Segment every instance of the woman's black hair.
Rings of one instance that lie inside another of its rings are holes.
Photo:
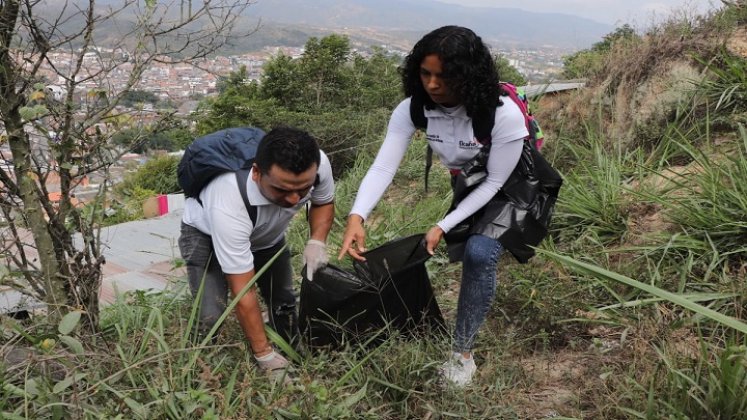
[[[467,115],[473,119],[501,105],[500,96],[499,77],[493,57],[481,38],[468,28],[456,26],[444,26],[427,34],[418,41],[405,59],[401,69],[404,92],[406,97],[412,97],[413,101],[424,104],[427,109],[433,109],[436,105],[425,91],[420,78],[420,66],[427,55],[437,54],[442,64],[442,75],[449,88],[457,97],[459,101],[466,109]]]

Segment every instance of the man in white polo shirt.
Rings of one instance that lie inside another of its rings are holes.
[[[308,217],[311,235],[302,254],[310,274],[327,263],[326,240],[334,218],[334,184],[330,162],[313,137],[304,131],[283,126],[267,133],[258,145],[254,162],[245,186],[240,186],[234,172],[219,175],[203,188],[198,199],[190,197],[186,200],[179,241],[180,252],[186,261],[190,288],[194,297],[204,281],[199,320],[202,334],[208,332],[226,309],[228,290],[235,296],[274,255],[285,246],[285,232],[292,218],[302,208],[310,202]],[[268,311],[270,326],[289,342],[297,338],[296,296],[292,287],[292,270],[287,247],[256,281]],[[266,335],[255,286],[236,305],[236,315],[260,368],[269,373],[285,369],[289,362],[273,349]],[[238,188],[246,188],[249,203],[257,210],[254,224]]]

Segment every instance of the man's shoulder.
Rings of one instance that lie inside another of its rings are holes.
[[[240,195],[238,189],[238,182],[235,172],[226,172],[215,177],[203,190],[200,195],[200,198],[203,203],[208,202],[216,205],[219,203],[223,206],[237,198],[241,201]]]
[[[206,185],[205,189],[226,189],[230,188],[237,189],[236,173],[231,171],[217,175],[214,179],[212,179],[208,185]]]
[[[320,150],[320,162],[318,170],[319,177],[327,176],[332,177],[332,167],[331,162],[328,156],[324,151]]]
[[[325,166],[330,166],[331,168],[331,164],[327,154],[322,150],[320,148],[320,167]]]
[[[334,197],[334,188],[335,188],[332,168],[331,164],[326,154],[320,149],[320,164],[317,173],[317,180],[311,194],[313,203],[328,202]]]

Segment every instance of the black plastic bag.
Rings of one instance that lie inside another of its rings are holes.
[[[315,272],[313,282],[304,277],[301,288],[299,315],[302,335],[311,347],[327,346],[338,347],[346,341],[365,341],[388,325],[402,333],[411,335],[425,331],[445,331],[443,319],[434,295],[424,262],[430,257],[423,244],[424,235],[420,234],[395,240],[365,253],[366,262],[354,262],[354,274],[331,264]],[[378,343],[386,337],[379,336],[371,342]]]
[[[464,249],[464,244],[469,235],[478,233],[496,239],[521,263],[526,263],[535,253],[531,247],[537,246],[547,235],[555,205],[562,183],[562,177],[544,158],[535,148],[525,141],[519,162],[501,190],[480,210],[455,227],[445,237],[451,262],[462,260]],[[454,200],[451,210],[479,184],[470,182],[470,175],[463,172],[453,179]],[[484,159],[473,166],[479,168]]]

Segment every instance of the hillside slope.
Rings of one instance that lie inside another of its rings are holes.
[[[585,127],[585,122],[594,121],[601,130],[610,147],[632,147],[659,141],[670,123],[674,123],[685,102],[689,102],[696,113],[705,111],[707,98],[692,98],[699,83],[719,77],[706,69],[708,64],[713,64],[717,68],[723,51],[741,60],[747,59],[747,28],[743,22],[724,30],[715,23],[703,23],[688,32],[673,23],[645,36],[633,45],[621,45],[610,53],[605,66],[592,76],[581,92],[537,111],[547,126],[562,131],[572,127]],[[584,132],[570,130],[567,134],[580,135]],[[724,127],[726,132],[734,129],[730,127]]]

